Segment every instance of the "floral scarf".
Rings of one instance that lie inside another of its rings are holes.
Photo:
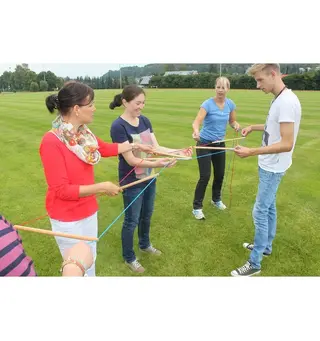
[[[66,146],[68,149],[78,156],[77,157],[86,163],[93,165],[97,164],[101,160],[101,155],[98,150],[99,148],[98,143],[96,138],[86,125],[81,125],[76,133],[72,132],[73,126],[71,123],[67,123],[63,121],[60,114],[52,123],[52,127],[51,132],[55,134]]]

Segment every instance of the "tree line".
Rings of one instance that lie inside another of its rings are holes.
[[[5,71],[0,77],[0,90],[5,91],[51,91],[60,88],[64,84],[65,80],[61,77],[57,77],[53,72],[49,71],[45,72],[41,72],[38,74],[28,68],[28,64],[24,64],[20,65],[16,65],[15,71]]]
[[[61,88],[66,81],[71,79],[68,77],[64,78],[56,76],[52,71],[44,71],[37,74],[33,71],[29,69],[28,64],[16,65],[15,71],[5,71],[0,77],[0,91],[29,91],[33,92],[42,91],[55,91]],[[215,80],[219,75],[217,68],[217,64],[199,64],[204,70],[206,66],[209,71],[203,71],[196,75],[180,76],[182,75],[174,75],[164,76],[165,71],[171,71],[176,70],[179,65],[180,70],[189,68],[193,65],[195,70],[197,64],[164,64],[160,70],[159,64],[151,64],[144,67],[150,70],[155,67],[159,70],[164,72],[156,73],[151,79],[148,86],[162,88],[214,88]],[[134,74],[124,72],[121,68],[121,85],[120,82],[120,71],[110,71],[101,77],[78,77],[74,79],[84,83],[95,89],[118,89],[129,84],[139,83],[139,78]],[[294,90],[320,90],[320,70],[314,69],[308,72],[299,73],[299,72],[289,74],[284,77],[284,81],[287,86]],[[244,73],[240,74],[236,73],[227,73],[228,69],[225,65],[225,69],[221,70],[223,75],[229,78],[233,89],[256,89],[256,84],[255,80]],[[287,64],[286,68],[290,68],[298,70],[302,64]],[[232,70],[237,70],[237,64],[232,64]],[[125,69],[135,70],[140,67],[130,67]],[[249,64],[239,64],[243,68],[251,65]],[[285,68],[282,65],[281,69]]]
[[[194,70],[200,73],[219,73],[231,75],[236,75],[245,74],[247,69],[253,64],[251,63],[246,63],[218,64],[198,64],[195,63],[191,64],[149,64],[140,67],[136,66],[121,66],[121,72],[122,76],[137,78],[147,76],[156,75],[154,76],[163,75],[167,71],[189,71]],[[280,64],[282,74],[286,74],[301,73],[312,69],[316,69],[320,64],[292,64]],[[119,79],[120,71],[118,70],[109,70],[103,77],[108,77]]]
[[[0,77],[0,91],[9,91],[13,92],[20,91],[29,91],[33,92],[42,91],[54,91],[60,89],[66,81],[72,80],[68,77],[63,78],[56,76],[52,71],[43,71],[38,74],[28,68],[28,64],[22,64],[20,65],[16,65],[15,71],[5,71]],[[73,79],[84,83],[95,89],[111,89],[120,88],[120,79],[112,77],[108,75],[109,76],[95,77],[78,77]],[[135,79],[132,77],[125,76],[122,77],[121,87],[123,86],[134,83]]]
[[[202,73],[197,75],[183,76],[178,75],[160,76],[153,76],[150,81],[150,87],[167,88],[214,88],[216,79],[220,74]],[[320,90],[320,71],[313,71],[300,74],[291,74],[284,76],[283,80],[287,87],[293,90]],[[256,89],[256,82],[254,78],[247,75],[233,75],[223,74],[230,80],[231,88],[234,89]]]

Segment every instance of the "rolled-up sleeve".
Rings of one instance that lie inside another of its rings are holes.
[[[96,137],[99,147],[99,151],[102,157],[108,157],[117,156],[118,154],[118,143],[109,143],[105,142],[97,137]]]

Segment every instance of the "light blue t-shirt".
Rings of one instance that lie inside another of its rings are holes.
[[[224,139],[226,132],[226,128],[229,121],[230,114],[236,107],[234,102],[230,99],[226,98],[225,101],[224,108],[220,109],[216,104],[213,98],[210,98],[202,103],[201,108],[204,108],[206,110],[207,114],[204,119],[202,128],[200,132],[200,141],[203,143],[208,143]]]

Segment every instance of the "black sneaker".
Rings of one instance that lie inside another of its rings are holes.
[[[249,250],[252,251],[254,246],[254,244],[250,243],[244,243],[243,246],[244,248]],[[271,254],[265,252],[262,254],[266,257],[269,257]]]
[[[251,264],[250,262],[246,262],[243,266],[236,269],[231,272],[231,276],[236,277],[241,277],[252,276],[260,273],[262,271],[259,269],[254,269]]]

